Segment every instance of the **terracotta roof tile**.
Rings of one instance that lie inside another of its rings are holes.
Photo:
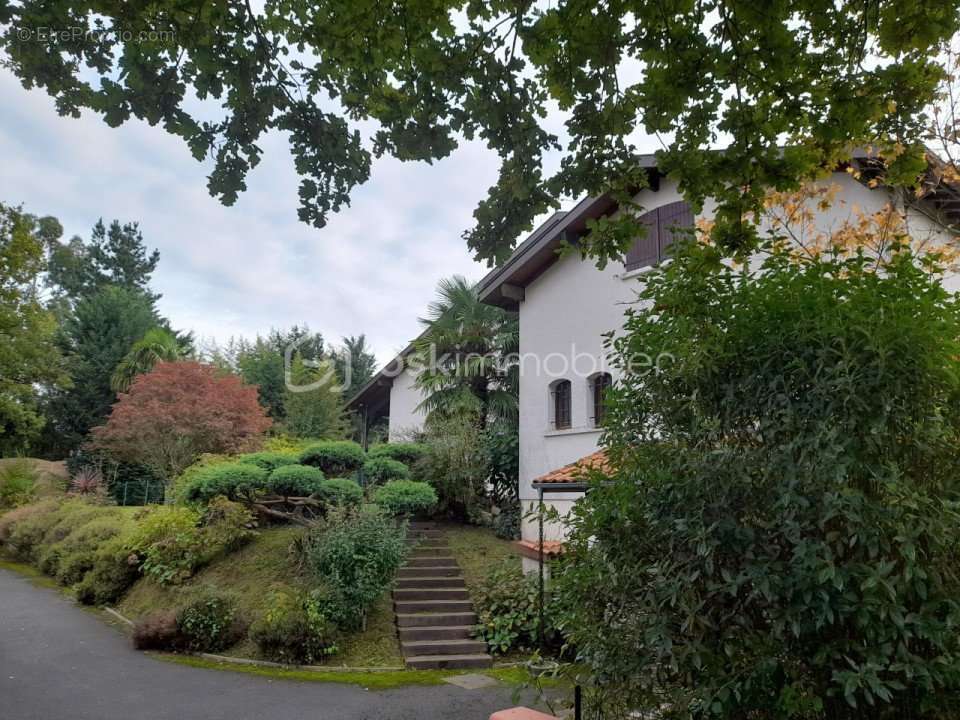
[[[539,558],[539,542],[530,540],[521,540],[514,543],[521,555],[534,559]],[[544,557],[551,557],[559,555],[563,552],[563,543],[560,541],[545,540],[543,544]]]
[[[533,481],[538,484],[565,484],[583,482],[591,470],[596,470],[607,473],[611,468],[605,450],[600,450],[584,457],[574,462],[545,474]]]

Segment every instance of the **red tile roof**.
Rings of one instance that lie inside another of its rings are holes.
[[[520,554],[526,557],[534,559],[538,559],[539,555],[539,542],[530,540],[521,540],[514,543]],[[543,544],[543,552],[545,557],[551,557],[559,555],[563,552],[563,543],[560,541],[545,540]]]
[[[534,480],[538,484],[566,484],[584,482],[590,471],[595,470],[608,473],[611,469],[605,450],[600,450],[558,469],[552,471]]]

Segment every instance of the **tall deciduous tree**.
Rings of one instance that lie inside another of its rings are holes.
[[[256,448],[271,422],[257,400],[256,389],[246,384],[238,377],[211,366],[193,362],[159,362],[151,372],[135,378],[129,393],[124,393],[113,407],[107,422],[92,432],[94,446],[123,461],[147,464],[168,480],[175,477],[202,453],[233,453]]]
[[[516,419],[518,381],[516,364],[510,363],[519,346],[519,326],[516,314],[481,302],[475,286],[461,276],[453,276],[438,283],[436,300],[428,306],[428,316],[419,320],[426,329],[414,343],[417,375],[416,383],[426,397],[420,405],[427,413],[428,420],[461,416],[477,417],[482,428],[492,419]]]
[[[45,422],[38,408],[37,385],[57,386],[66,382],[62,356],[55,342],[56,323],[53,316],[38,298],[40,276],[44,269],[43,239],[33,217],[23,215],[19,209],[0,203],[0,453],[5,454],[24,450],[29,442],[39,433]]]
[[[759,208],[765,188],[782,190],[832,164],[852,145],[904,143],[890,176],[908,180],[920,170],[922,114],[941,75],[937,49],[958,30],[958,2],[788,0],[760,3],[717,0],[615,3],[452,2],[436,3],[283,0],[254,11],[251,3],[158,2],[134,6],[78,6],[65,0],[24,0],[0,10],[0,43],[10,68],[27,88],[40,85],[55,97],[59,113],[76,115],[90,107],[114,127],[135,116],[182,138],[199,161],[213,160],[208,189],[228,205],[245,189],[245,176],[261,159],[264,134],[279,130],[288,136],[299,175],[300,219],[320,227],[370,175],[373,157],[388,154],[406,161],[447,157],[463,138],[483,140],[501,159],[500,176],[474,214],[476,222],[465,238],[479,259],[503,260],[516,237],[561,197],[615,192],[627,197],[647,180],[635,163],[640,136],[657,134],[663,143],[659,166],[677,178],[689,201],[718,197],[716,234],[733,247],[749,240],[750,226],[742,222],[744,212]],[[601,224],[602,231],[580,246],[603,257],[621,252],[632,235]],[[92,32],[70,42],[41,37],[45,28],[89,28]],[[560,154],[557,172],[545,173],[546,155]],[[718,141],[731,146],[722,156],[707,151]],[[550,110],[562,111],[563,132]],[[196,105],[194,95],[212,102]]]

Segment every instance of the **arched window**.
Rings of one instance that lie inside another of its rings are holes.
[[[596,428],[602,426],[605,414],[606,404],[606,396],[609,389],[612,384],[612,378],[610,374],[605,372],[601,372],[594,375],[590,378],[590,390],[593,412],[593,424]]]
[[[686,202],[676,201],[659,207],[641,216],[638,221],[646,227],[646,235],[637,239],[626,255],[624,262],[627,271],[660,263],[669,257],[668,249],[674,239],[675,231],[690,229],[694,226],[694,218],[692,210]]]
[[[568,380],[558,380],[550,385],[551,392],[552,410],[552,422],[554,429],[567,429],[571,427],[571,382]]]

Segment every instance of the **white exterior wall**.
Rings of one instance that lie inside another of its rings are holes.
[[[415,377],[408,367],[393,379],[390,392],[389,429],[389,441],[393,442],[408,439],[411,434],[422,430],[425,416],[423,412],[416,409],[423,399],[421,392],[415,385]]]
[[[525,511],[536,506],[537,494],[531,484],[536,478],[596,451],[601,432],[590,426],[592,411],[587,374],[592,373],[594,360],[617,379],[616,369],[606,367],[603,333],[621,330],[625,305],[634,302],[645,271],[626,272],[622,263],[610,262],[600,271],[593,262],[572,254],[559,260],[525,288],[525,298],[519,308],[521,368],[520,392],[520,497]],[[859,211],[872,212],[879,210],[890,200],[886,191],[870,190],[845,173],[836,173],[830,181],[840,184],[841,190],[834,205],[817,220],[820,230],[838,229],[844,220],[855,217]],[[550,383],[563,377],[572,383],[571,429],[555,431],[550,426]],[[636,197],[646,211],[682,199],[673,183],[663,181],[659,192],[644,191]],[[907,223],[914,238],[925,238],[934,234],[945,240],[948,236],[941,227],[920,213],[910,212]],[[545,499],[565,516],[578,494],[545,494]],[[528,518],[523,520],[522,535],[525,540],[538,541],[537,520]],[[561,523],[545,526],[546,539],[563,539],[565,532]],[[960,289],[960,277],[954,276],[945,283],[952,290]],[[712,215],[712,208],[708,205],[700,217]]]

